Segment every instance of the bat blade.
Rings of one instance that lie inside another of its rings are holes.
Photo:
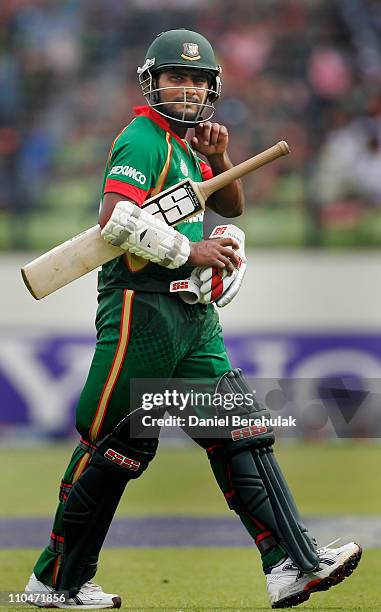
[[[21,270],[22,277],[26,286],[34,298],[38,300],[50,294],[73,281],[125,252],[121,248],[113,246],[102,238],[100,225],[96,225],[45,253],[24,266]]]
[[[102,239],[100,226],[96,225],[54,248],[25,265],[21,270],[22,277],[27,288],[35,299],[41,299],[98,267],[124,253],[125,251],[106,242]],[[143,208],[148,212],[162,219],[169,225],[176,225],[204,211],[206,199],[215,192],[244,175],[290,152],[286,141],[281,141],[272,147],[232,168],[206,181],[199,183],[187,179],[151,198],[143,204]]]
[[[22,277],[26,286],[34,298],[38,300],[44,297],[113,259],[125,253],[122,248],[111,245],[102,238],[100,225],[96,225],[66,241],[25,265],[21,270]],[[197,184],[189,179],[186,179],[146,201],[142,207],[145,211],[161,219],[169,225],[174,226],[203,211],[205,206],[205,199],[199,190]]]

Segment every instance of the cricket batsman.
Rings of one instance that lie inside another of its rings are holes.
[[[138,408],[129,398],[133,379],[206,379],[214,381],[216,393],[252,394],[240,370],[233,369],[226,352],[216,307],[226,306],[239,291],[246,263],[243,232],[231,224],[216,227],[208,239],[203,239],[203,213],[173,227],[141,207],[144,201],[186,178],[201,182],[230,168],[227,127],[211,121],[221,90],[221,71],[210,44],[200,33],[179,29],[160,33],[150,46],[137,75],[147,104],[134,109],[135,117],[116,137],[110,149],[103,181],[99,221],[104,240],[123,248],[125,254],[103,265],[98,278],[97,342],[90,370],[77,407],[76,427],[81,437],[60,484],[58,506],[49,543],[37,560],[25,591],[45,595],[35,603],[41,607],[92,609],[121,607],[121,596],[107,593],[92,580],[97,570],[98,556],[127,482],[140,477],[155,457],[159,436],[131,434],[131,424]],[[359,563],[362,548],[353,542],[337,548],[318,548],[300,518],[298,510],[273,452],[275,438],[271,427],[257,427],[241,433],[227,431],[220,437],[194,439],[208,454],[211,468],[230,508],[236,513],[255,543],[261,557],[270,603],[273,608],[293,607],[307,600],[312,592],[327,590],[349,576]],[[239,180],[212,194],[206,205],[226,218],[242,215],[245,197]],[[234,414],[270,418],[267,408],[254,401],[250,406],[235,405]],[[61,592],[67,592],[66,601],[48,599]],[[185,139],[188,128],[195,128],[191,144]]]

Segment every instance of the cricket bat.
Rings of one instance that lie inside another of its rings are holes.
[[[50,294],[107,262],[125,253],[122,248],[111,245],[102,238],[100,225],[97,225],[86,230],[49,251],[25,265],[21,270],[24,283],[34,298],[38,300]],[[206,200],[215,192],[245,175],[290,152],[287,142],[281,141],[272,147],[204,182],[196,182],[186,179],[145,201],[141,208],[163,220],[169,225],[174,226],[204,211]]]

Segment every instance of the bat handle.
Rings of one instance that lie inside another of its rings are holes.
[[[208,180],[206,185],[201,184],[199,186],[202,190],[206,198],[207,198],[216,191],[222,188],[245,175],[270,162],[291,152],[286,141],[280,141],[280,142],[249,159],[233,167],[219,175]]]

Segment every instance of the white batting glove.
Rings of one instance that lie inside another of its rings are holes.
[[[228,288],[222,293],[221,297],[216,300],[216,305],[221,308],[229,304],[239,291],[243,281],[244,276],[246,272],[247,264],[246,258],[241,260],[241,264],[237,271],[235,277]],[[234,271],[232,276],[235,274]]]
[[[201,282],[199,276],[199,274],[202,269],[203,268],[197,267],[192,272],[190,277],[186,279],[182,280],[172,281],[170,284],[170,293],[178,293],[179,297],[185,302],[189,304],[197,304],[200,300],[200,290]]]
[[[216,226],[209,237],[211,239],[233,237],[238,243],[240,248],[234,252],[239,258],[240,262],[238,267],[234,269],[233,273],[229,275],[226,270],[213,267],[204,268],[200,271],[199,276],[201,282],[200,291],[200,303],[215,303],[219,307],[223,307],[229,303],[239,291],[247,266],[247,261],[245,256],[244,247],[245,234],[241,229],[231,224]]]
[[[245,236],[243,231],[237,227],[231,224],[215,226],[209,238],[212,239],[232,237],[239,243],[240,247],[236,252],[240,260],[239,268],[235,268],[232,274],[228,275],[225,269],[221,269],[214,267],[202,268],[198,267],[194,269],[190,277],[186,279],[172,282],[170,286],[170,292],[177,292],[183,301],[190,304],[201,303],[205,304],[210,303],[215,303],[219,307],[224,307],[233,299],[240,289],[247,265],[247,262],[244,251],[244,242]]]

